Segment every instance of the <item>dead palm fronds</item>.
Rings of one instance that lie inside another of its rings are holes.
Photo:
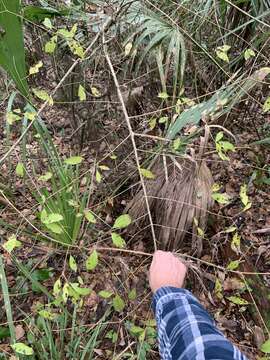
[[[160,155],[156,157],[150,170],[155,174],[155,179],[145,181],[148,201],[155,227],[159,248],[170,250],[177,250],[181,248],[185,236],[193,227],[192,243],[192,247],[199,255],[202,250],[202,239],[207,219],[207,213],[212,204],[211,191],[213,181],[211,173],[204,160],[201,159],[208,136],[206,136],[201,143],[199,158],[196,162],[195,155],[191,156],[176,157],[173,155]],[[146,212],[144,193],[140,190],[128,205],[126,210],[134,220],[136,227],[142,227],[147,226],[147,217],[143,216]]]

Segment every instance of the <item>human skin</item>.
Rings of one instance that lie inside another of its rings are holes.
[[[187,270],[187,267],[176,257],[171,252],[167,252],[158,250],[154,253],[149,273],[149,282],[153,293],[155,293],[158,289],[162,287],[169,286],[178,288],[182,288],[183,286]]]

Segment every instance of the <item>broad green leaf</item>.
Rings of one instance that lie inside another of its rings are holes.
[[[222,131],[218,132],[215,138],[215,142],[219,142],[223,137],[224,135]]]
[[[106,299],[111,297],[113,294],[114,293],[109,291],[103,290],[101,290],[98,294],[99,296]]]
[[[16,167],[16,175],[20,177],[23,177],[25,173],[25,169],[23,163],[19,162]]]
[[[241,240],[241,236],[236,232],[233,236],[233,238],[231,242],[231,249],[237,253],[239,252]]]
[[[118,312],[122,312],[125,307],[125,303],[123,299],[117,294],[114,298],[113,300],[113,304],[114,310]]]
[[[53,29],[51,28],[53,27],[50,19],[49,18],[45,18],[43,22],[44,26],[49,29]]]
[[[58,37],[56,35],[52,37],[45,45],[44,51],[49,54],[50,54],[54,53],[56,48],[57,42]]]
[[[218,299],[221,299],[219,300],[223,299],[223,290],[222,285],[219,279],[217,277],[215,284],[215,293]]]
[[[86,218],[89,222],[94,224],[96,223],[96,219],[93,213],[89,210],[85,210],[84,213],[84,214]]]
[[[7,122],[9,125],[13,125],[13,123],[20,120],[21,118],[21,116],[13,112],[8,112],[6,115]]]
[[[94,97],[100,97],[101,95],[100,91],[95,87],[91,87],[91,92]]]
[[[87,258],[86,263],[86,269],[90,271],[94,269],[95,269],[96,265],[97,267],[98,261],[98,254],[96,250],[93,250],[89,257]]]
[[[51,172],[47,172],[43,175],[41,175],[38,179],[38,181],[46,182],[52,178],[52,176],[53,176]]]
[[[101,173],[97,170],[96,171],[96,179],[97,183],[100,183],[102,181],[102,177]]]
[[[70,269],[74,271],[75,272],[77,272],[77,264],[73,256],[71,255],[70,254],[69,261],[69,265]]]
[[[110,170],[110,168],[108,166],[104,165],[98,165],[98,166],[101,170],[106,171]]]
[[[62,286],[60,277],[59,279],[56,280],[53,287],[53,295],[56,297],[60,294]]]
[[[120,215],[115,221],[113,226],[114,230],[115,228],[120,229],[125,228],[129,225],[130,225],[132,221],[131,217],[127,214],[123,214],[125,215]]]
[[[250,58],[255,56],[255,53],[252,49],[248,48],[250,49],[246,49],[244,53],[244,58],[246,61],[250,59]]]
[[[74,156],[72,157],[71,157],[67,159],[64,160],[65,164],[70,165],[76,165],[80,164],[83,160],[83,157],[79,156]]]
[[[166,99],[170,97],[169,96],[166,92],[162,92],[158,94],[158,97],[162,99]]]
[[[173,145],[172,146],[175,151],[177,151],[181,146],[182,142],[180,138],[179,137],[177,138],[173,141]]]
[[[119,248],[124,248],[126,245],[126,243],[124,239],[118,234],[113,232],[112,234],[111,232],[112,241],[115,246]]]
[[[162,117],[157,121],[161,124],[163,124],[168,122],[168,116],[164,116]]]
[[[21,246],[22,244],[21,242],[16,239],[15,235],[13,235],[9,237],[7,241],[3,244],[3,248],[10,253],[16,248]]]
[[[39,73],[39,69],[43,67],[43,63],[44,62],[40,61],[38,63],[31,67],[30,67],[29,71],[29,75],[31,75]]]
[[[228,45],[222,45],[224,46],[217,47],[216,51],[216,55],[222,60],[228,63],[229,63],[229,59],[228,54],[227,54],[231,47]]]
[[[63,232],[63,228],[59,225],[56,223],[49,223],[51,224],[46,224],[46,227],[51,231],[56,234],[62,234]]]
[[[228,299],[228,300],[233,303],[237,305],[248,305],[249,303],[248,301],[240,297],[236,296],[231,296],[226,298]]]
[[[220,204],[228,204],[230,202],[230,198],[228,194],[224,193],[213,193],[212,196],[212,198]]]
[[[266,100],[263,106],[263,111],[265,112],[269,112],[270,110],[270,95]]]
[[[226,231],[223,232],[227,233],[230,233],[236,231],[237,229],[237,227],[233,226],[230,227],[224,230]]]
[[[80,100],[81,101],[85,101],[86,99],[86,94],[85,89],[80,83],[78,90],[78,96]]]
[[[32,90],[35,96],[41,100],[48,102],[49,105],[53,105],[53,100],[51,96],[44,90],[37,89],[33,88]]]
[[[32,348],[27,345],[23,344],[25,343],[17,342],[19,343],[14,343],[11,347],[15,352],[22,355],[26,355],[29,356],[34,354],[34,352]]]
[[[51,320],[51,321],[56,319],[57,315],[57,314],[47,310],[43,309],[44,310],[40,310],[38,313],[39,315],[45,319],[50,320]]]
[[[27,111],[24,113],[24,118],[28,120],[32,121],[36,118],[37,114],[36,112],[32,111],[33,112]]]
[[[269,339],[261,345],[260,350],[264,353],[270,354],[270,339]]]
[[[24,40],[22,19],[21,12],[21,0],[0,0],[0,23],[1,27],[0,42],[0,64],[9,74],[12,79],[15,83],[17,88],[21,94],[27,98],[29,95],[29,90],[27,82],[26,69]]]
[[[50,213],[47,217],[43,218],[43,223],[46,225],[59,222],[63,220],[63,216],[61,214],[55,213]]]
[[[240,262],[237,260],[233,261],[232,261],[227,265],[227,269],[230,270],[236,270],[239,266]]]
[[[90,294],[91,293],[91,289],[87,288],[80,287],[78,283],[71,283],[70,286],[78,295],[82,296],[86,296]]]
[[[130,42],[128,42],[125,46],[125,56],[128,56],[130,54],[133,44]]]
[[[85,51],[83,47],[81,46],[79,42],[73,39],[71,40],[69,40],[68,43],[70,49],[73,54],[78,56],[82,59],[84,59],[85,55]]]
[[[155,118],[151,118],[149,121],[149,126],[152,131],[156,126],[157,122],[157,119]]]
[[[134,287],[128,294],[129,301],[130,300],[132,301],[136,299],[137,295],[136,289]]]
[[[130,333],[133,335],[137,336],[143,333],[145,329],[142,328],[138,326],[134,325],[130,328]]]
[[[213,193],[218,192],[221,188],[222,186],[219,184],[218,183],[214,183],[212,187],[212,191]]]
[[[140,168],[139,170],[142,176],[148,179],[155,179],[155,175],[149,170],[148,169]]]
[[[243,212],[244,211],[248,210],[251,206],[252,205],[250,201],[249,200],[247,193],[247,185],[245,184],[241,186],[240,191],[240,198],[244,206]]]
[[[227,152],[228,151],[235,151],[235,146],[231,143],[228,141],[219,141],[220,146],[221,146],[223,151]]]

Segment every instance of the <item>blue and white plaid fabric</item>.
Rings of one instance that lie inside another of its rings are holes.
[[[188,290],[171,287],[163,287],[155,293],[152,305],[156,315],[158,330],[160,353],[162,360],[243,360],[248,360],[235,346],[233,346],[215,326],[214,321],[198,301]]]

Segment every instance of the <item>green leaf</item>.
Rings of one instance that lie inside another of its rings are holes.
[[[70,269],[74,271],[75,272],[77,272],[77,264],[73,256],[71,255],[70,254],[69,261],[69,265]]]
[[[45,48],[44,49],[45,53],[51,54],[54,53],[56,48],[57,42],[58,37],[56,35],[54,36],[45,44]]]
[[[70,165],[76,165],[80,164],[83,160],[83,157],[79,156],[73,156],[69,158],[64,160],[65,164]]]
[[[62,234],[63,232],[63,230],[61,226],[56,223],[52,223],[50,224],[46,224],[46,227],[51,231],[56,234]]]
[[[142,176],[148,179],[155,179],[155,175],[149,170],[148,169],[140,168],[139,170]]]
[[[63,220],[63,216],[61,214],[55,213],[50,213],[45,219],[44,217],[42,222],[46,225],[59,222]]]
[[[13,125],[13,123],[20,120],[21,118],[21,116],[13,112],[8,112],[6,115],[6,119],[8,124],[11,125]]]
[[[229,59],[228,54],[227,54],[231,47],[228,45],[222,45],[224,46],[217,47],[216,51],[216,55],[222,60],[228,63],[229,63]]]
[[[85,51],[81,45],[80,46],[79,42],[73,39],[71,40],[69,40],[68,43],[70,49],[73,54],[78,56],[82,59],[84,59],[85,55]]]
[[[238,260],[234,260],[236,261],[232,261],[227,265],[227,269],[230,270],[234,270],[238,268],[240,263]]]
[[[50,19],[46,17],[43,22],[43,24],[46,28],[51,29],[53,28],[51,27],[53,27]]]
[[[270,354],[270,340],[269,338],[266,342],[261,345],[260,350],[264,353]]]
[[[241,236],[236,232],[233,236],[233,238],[231,242],[231,249],[237,253],[239,252],[241,240]]]
[[[248,210],[251,206],[252,205],[250,201],[249,200],[247,193],[247,185],[245,184],[241,186],[240,191],[240,198],[244,206],[244,211]]]
[[[224,193],[213,193],[212,196],[212,198],[220,204],[228,204],[230,202],[230,198],[228,194]]]
[[[130,300],[132,301],[136,299],[137,295],[136,289],[134,287],[128,294],[129,301]]]
[[[125,56],[128,56],[130,53],[133,45],[132,42],[128,42],[125,46]]]
[[[42,66],[43,68],[43,63],[44,62],[40,61],[38,63],[31,67],[30,67],[29,71],[29,75],[31,75],[39,73],[39,70]]]
[[[19,342],[17,343],[16,343],[12,345],[11,346],[11,347],[16,353],[24,355],[33,355],[34,353],[33,349],[30,347],[24,344],[24,343]]]
[[[53,287],[53,294],[56,298],[60,293],[62,285],[61,283],[61,279],[60,278],[56,280]]]
[[[250,49],[246,49],[244,53],[244,58],[246,61],[250,59],[250,58],[255,56],[255,53],[252,49],[248,48]]]
[[[22,177],[24,176],[25,172],[24,166],[23,163],[19,162],[16,167],[16,170],[15,171],[17,176]]]
[[[44,310],[45,309],[41,310],[38,313],[39,315],[45,319],[50,320],[51,320],[51,321],[56,319],[57,315],[57,314],[50,312],[52,311]]]
[[[158,94],[158,97],[162,99],[166,99],[170,97],[169,96],[166,92],[162,92]]]
[[[8,252],[10,253],[16,248],[21,246],[22,244],[21,242],[16,239],[15,235],[11,235],[13,236],[9,237],[7,241],[3,244],[3,248]]]
[[[266,100],[263,106],[263,111],[265,112],[269,112],[270,110],[270,95]]]
[[[132,220],[130,216],[131,215],[126,214],[119,216],[115,221],[113,226],[114,230],[115,228],[120,229],[125,228],[129,225],[131,224]]]
[[[135,336],[137,336],[141,335],[144,331],[144,329],[138,326],[134,325],[130,328],[130,333]]]
[[[237,305],[247,305],[250,303],[244,299],[240,297],[235,296],[231,296],[226,298],[228,299],[228,300],[233,303]]]
[[[113,300],[113,304],[114,310],[118,312],[122,312],[125,307],[125,303],[123,299],[117,294],[114,298]]]
[[[91,87],[91,92],[94,97],[100,97],[101,95],[100,91],[95,87]]]
[[[156,118],[151,118],[149,121],[149,126],[152,131],[156,126],[157,120]]]
[[[97,183],[100,183],[102,179],[102,177],[101,173],[97,170],[96,171],[96,179]]]
[[[46,182],[52,178],[52,176],[53,176],[51,172],[47,172],[43,175],[41,175],[38,179],[38,181]]]
[[[0,64],[9,74],[12,79],[15,83],[17,88],[24,97],[29,97],[29,89],[27,83],[24,40],[23,33],[23,25],[21,13],[21,0],[0,0],[0,22],[1,26],[0,43]]]
[[[49,105],[53,105],[53,100],[51,96],[44,90],[37,89],[33,88],[32,90],[35,96],[41,100],[48,102]]]
[[[223,299],[223,295],[222,291],[223,291],[222,285],[219,279],[217,277],[215,284],[215,293],[218,299],[221,299],[219,300]]]
[[[87,259],[86,262],[86,269],[90,271],[93,270],[94,270],[98,263],[98,254],[96,250],[93,250],[93,251]]]
[[[177,138],[173,141],[173,145],[172,146],[175,151],[177,151],[181,146],[182,142],[180,138],[179,137]]]
[[[164,116],[162,117],[157,121],[161,124],[163,124],[168,122],[168,116]]]
[[[224,135],[222,131],[218,132],[215,138],[215,142],[219,142],[223,137]]]
[[[101,290],[98,294],[99,296],[106,299],[110,298],[113,294],[114,293],[109,291],[103,290]]]
[[[124,239],[118,234],[113,232],[112,234],[111,232],[112,241],[115,246],[119,248],[124,248],[126,245],[126,243]]]
[[[86,296],[90,294],[91,293],[91,289],[88,288],[84,288],[80,287],[78,283],[71,283],[70,286],[75,292],[81,296]]]
[[[96,219],[93,213],[89,210],[85,210],[84,213],[85,216],[88,221],[89,222],[94,224],[96,223]]]
[[[85,89],[80,83],[78,90],[78,96],[80,100],[81,101],[85,101],[86,99],[86,94]]]

